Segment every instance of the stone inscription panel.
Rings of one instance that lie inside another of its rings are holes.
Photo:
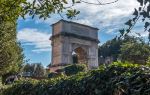
[[[71,28],[70,32],[75,34],[87,37],[94,38],[94,39],[97,38],[98,33],[97,32],[97,31],[92,29],[88,27],[86,27],[81,25],[71,24]]]
[[[66,32],[74,34],[81,36],[87,37],[95,39],[99,39],[96,37],[98,37],[98,33],[97,30],[91,28],[87,26],[82,25],[73,23],[68,23],[64,22],[63,25],[62,32]]]
[[[90,30],[88,28],[82,27],[81,26],[72,24],[71,27],[71,32],[78,35],[87,36],[88,38]]]

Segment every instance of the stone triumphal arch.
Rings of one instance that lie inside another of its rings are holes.
[[[52,25],[52,35],[50,39],[51,39],[52,47],[52,65],[58,66],[63,65],[69,64],[73,64],[73,60],[72,55],[74,52],[77,56],[78,61],[76,62],[79,64],[87,64],[89,68],[94,68],[98,66],[98,42],[99,44],[98,35],[98,29],[93,27],[77,23],[63,20],[61,20],[56,23]]]

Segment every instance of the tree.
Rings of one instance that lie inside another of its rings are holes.
[[[36,63],[38,64],[33,64],[34,69],[33,76],[34,77],[44,77],[45,73],[45,69],[42,65],[41,63]]]
[[[24,56],[22,51],[23,51],[20,45],[16,40],[16,24],[15,24],[11,22],[2,22],[4,23],[0,23],[0,76],[2,76],[2,82],[4,83],[6,78],[9,76],[13,74],[17,74],[20,70],[21,69],[21,65],[24,61]]]
[[[28,63],[24,65],[22,69],[22,72],[32,72],[33,70],[33,69],[29,63]]]
[[[119,55],[121,52],[120,48],[121,50],[121,45],[123,45],[123,43],[130,42],[136,42],[138,40],[142,40],[139,38],[135,37],[126,35],[124,38],[115,37],[114,39],[108,41],[101,46],[99,46],[98,52],[98,56],[101,57],[106,58],[107,57],[111,57],[109,56],[113,57],[113,60],[116,61],[117,61],[118,57],[119,59]]]
[[[120,47],[122,43],[122,41],[117,39],[118,38],[115,38],[111,40],[106,42],[106,43],[101,46],[99,46],[98,54],[100,58],[102,56],[104,58],[112,56],[115,62],[117,60],[118,56],[120,53]]]
[[[121,44],[121,48],[120,51],[121,49],[120,57],[122,61],[127,61],[140,64],[146,64],[146,60],[147,62],[149,55],[150,57],[150,46],[147,44],[143,43],[136,41],[138,42],[127,42],[122,45]]]
[[[31,64],[26,64],[23,68],[23,73],[29,72],[30,73],[32,77],[44,77],[45,76],[45,72],[46,72],[44,67],[43,67],[41,63],[35,63]]]
[[[121,59],[123,61],[130,61],[134,63],[139,63],[143,64],[146,63],[146,59],[147,60],[150,53],[150,46],[146,43],[145,43],[141,37],[137,37],[131,36],[126,35],[126,36],[123,37],[125,38],[120,38],[118,37],[117,39],[117,37],[111,40],[106,42],[106,43],[101,46],[99,46],[99,50],[98,53],[100,58],[102,56],[103,58],[110,57],[110,56],[113,57],[113,61],[117,61],[117,59]]]
[[[23,2],[26,0],[1,0],[0,3],[0,76],[6,77],[8,75],[17,73],[20,69],[23,62],[23,58],[24,58],[22,51],[23,51],[20,45],[17,41],[16,36],[16,20],[17,20],[19,16],[19,12],[21,12],[21,2]]]
[[[19,43],[16,40],[16,25],[10,22],[3,22],[5,23],[1,23],[0,26],[1,27],[6,27],[4,28],[0,28],[0,75],[4,75],[10,72],[10,71],[15,73],[15,72],[19,71],[20,68],[22,63],[23,63],[23,59],[24,57],[22,52],[22,48],[21,48]]]
[[[68,1],[66,0],[32,0],[32,2],[27,2],[27,0],[1,0],[0,3],[0,22],[5,21],[16,21],[16,18],[17,20],[19,16],[22,16],[24,18],[28,13],[33,19],[35,15],[39,17],[39,18],[43,18],[45,19],[49,17],[50,17],[51,14],[55,14],[56,13],[60,14],[61,17],[61,13],[65,10],[67,10],[67,13],[66,14],[68,18],[71,18],[80,13],[76,10],[70,7],[72,6],[76,3],[78,2],[76,0],[72,0],[72,5],[67,7],[66,7],[68,3]]]

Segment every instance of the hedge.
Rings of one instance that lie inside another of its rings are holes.
[[[79,73],[79,74],[68,77],[62,77],[46,80],[35,81],[33,80],[25,80],[17,83],[8,88],[4,91],[3,95],[150,95],[150,68],[145,66],[117,62],[113,64],[108,66],[100,66],[100,68],[96,70],[93,70],[89,72],[85,73]]]
[[[63,76],[63,73],[60,73],[52,72],[48,74],[48,78],[55,78]]]
[[[80,72],[83,72],[87,71],[87,66],[84,64],[73,64],[75,65],[70,65],[65,67],[64,70],[64,71],[67,76],[74,75]]]

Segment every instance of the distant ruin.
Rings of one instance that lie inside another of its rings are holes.
[[[52,55],[51,66],[53,66],[53,68],[49,68],[53,71],[55,71],[56,70],[62,66],[69,64],[73,64],[73,60],[72,55],[75,54],[77,55],[77,64],[88,64],[86,65],[90,68],[94,68],[98,67],[98,42],[99,44],[98,35],[98,29],[93,27],[77,23],[63,20],[61,20],[56,23],[52,24],[52,35],[50,39],[52,44]]]

